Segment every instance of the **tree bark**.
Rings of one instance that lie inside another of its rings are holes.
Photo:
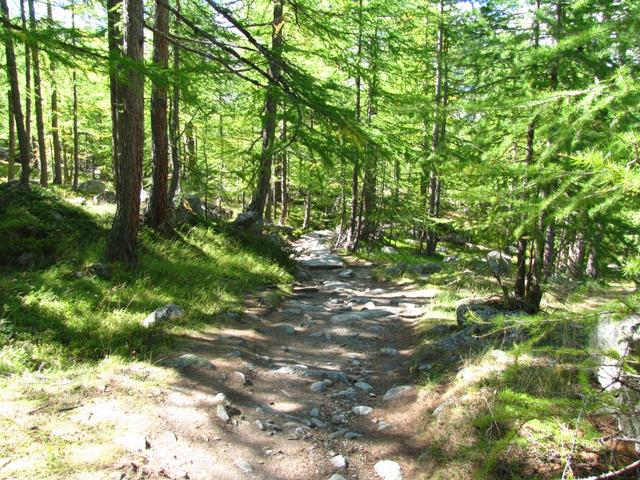
[[[279,225],[285,225],[287,220],[288,212],[289,195],[288,194],[288,156],[286,150],[283,149],[281,153],[281,165],[280,188],[280,195],[281,209],[279,221]],[[281,139],[283,144],[285,143],[287,138],[286,119],[282,118],[282,130]]]
[[[274,0],[273,25],[271,44],[271,56],[269,60],[269,73],[271,78],[266,94],[264,113],[262,121],[262,147],[255,192],[253,201],[249,208],[255,212],[258,222],[262,221],[269,193],[275,136],[276,122],[279,95],[277,83],[280,76],[280,58],[282,53],[284,20],[283,16],[284,0]]]
[[[305,197],[304,206],[304,210],[303,229],[307,229],[310,225],[311,217],[311,189],[307,186]]]
[[[30,175],[30,147],[25,126],[20,97],[18,73],[15,54],[12,30],[10,23],[9,10],[6,0],[0,0],[1,19],[6,31],[5,46],[7,73],[9,79],[12,104],[19,145],[19,156],[21,165],[20,184],[24,189],[30,189],[29,177]]]
[[[48,186],[48,168],[46,154],[46,143],[44,127],[41,76],[40,65],[39,48],[35,46],[31,49],[32,56],[34,83],[36,122],[38,150],[40,165],[40,184],[44,187]],[[36,22],[34,4],[34,0],[28,0],[29,10],[30,27],[34,32],[36,28]]]
[[[126,83],[123,88],[124,98],[124,112],[120,119],[125,135],[119,138],[122,145],[120,156],[117,160],[118,178],[116,185],[116,211],[107,246],[107,258],[112,261],[121,261],[131,264],[136,261],[135,249],[140,220],[140,199],[144,138],[144,76],[139,70],[129,67],[126,72]],[[127,0],[124,31],[125,53],[129,62],[138,63],[143,62],[144,22],[143,0]]]
[[[15,133],[15,120],[13,108],[12,104],[13,104],[11,93],[11,91],[9,88],[8,95],[8,110],[9,132],[8,157],[8,168],[7,181],[12,182],[15,177],[15,148],[16,144]]]
[[[78,116],[78,97],[77,74],[76,70],[74,68],[72,72],[73,96],[72,112],[73,120],[72,132],[73,142],[73,177],[72,186],[74,190],[78,190],[79,176],[79,139]],[[72,3],[72,30],[75,30],[75,0]],[[75,45],[75,36],[72,43]],[[112,125],[112,129],[117,126]]]
[[[158,230],[165,230],[168,216],[168,148],[167,125],[167,90],[163,80],[154,83],[152,87],[151,112],[151,125],[153,156],[153,184],[151,194],[148,219],[150,226]],[[153,60],[157,67],[166,72],[168,68],[168,11],[165,0],[157,0],[156,4],[155,21],[155,30],[153,36],[154,49]]]
[[[359,199],[359,184],[360,166],[359,151],[354,152],[354,158],[351,187],[351,194],[352,198],[349,222],[349,228],[346,246],[348,250],[353,251],[357,250],[359,239],[358,219]],[[355,122],[360,122],[361,118],[361,97],[362,79],[360,70],[362,62],[363,40],[363,0],[358,0],[358,27],[357,50],[356,80],[355,117]]]
[[[168,202],[173,205],[174,198],[179,187],[180,177],[180,160],[179,156],[180,130],[180,106],[179,101],[180,93],[179,84],[176,78],[172,92],[170,135],[170,141],[172,168],[172,173],[168,196]],[[173,71],[176,76],[179,70],[180,64],[180,50],[177,44],[173,44]],[[174,30],[178,33],[180,23],[180,19],[177,15],[175,18]],[[176,0],[176,11],[180,14],[180,1]]]
[[[58,101],[56,75],[56,67],[52,58],[50,58],[50,66],[51,86],[52,90],[51,95],[51,119],[54,165],[54,176],[53,183],[59,185],[63,183],[62,162],[62,157],[60,137],[58,113]],[[52,24],[53,20],[51,1],[47,0],[47,14],[49,20]]]
[[[122,0],[107,0],[107,33],[109,54],[111,61],[109,65],[109,78],[110,104],[112,127],[111,131],[112,135],[112,166],[114,178],[114,184],[118,183],[118,174],[117,161],[120,155],[119,150],[121,143],[119,140],[120,125],[119,118],[123,110],[122,99],[122,82],[119,77],[119,65],[122,55],[122,34],[120,25],[122,14],[121,10],[122,6]]]
[[[24,112],[25,122],[25,129],[28,141],[29,149],[28,154],[31,161],[33,153],[33,147],[31,134],[32,130],[31,126],[32,108],[31,104],[32,94],[31,81],[32,83],[31,64],[31,49],[25,42],[24,46],[25,82],[25,108]],[[27,31],[27,10],[25,6],[25,0],[20,0],[20,4],[21,22],[23,30]]]

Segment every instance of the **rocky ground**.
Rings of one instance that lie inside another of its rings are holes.
[[[416,431],[419,406],[408,362],[417,337],[413,326],[431,292],[382,284],[373,280],[370,265],[333,255],[328,246],[330,232],[313,232],[294,244],[302,264],[310,274],[287,301],[270,311],[258,302],[241,318],[232,319],[230,327],[189,339],[184,354],[169,361],[181,371],[182,381],[169,390],[155,392],[156,408],[131,424],[124,438],[131,455],[117,469],[118,478],[265,479],[382,479],[418,478],[417,460],[422,450]]]

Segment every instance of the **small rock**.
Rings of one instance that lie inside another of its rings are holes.
[[[327,423],[324,422],[317,418],[313,417],[309,420],[312,424],[314,426],[318,428],[325,428],[327,427]]]
[[[315,393],[322,393],[326,388],[326,384],[322,381],[316,381],[318,382],[314,382],[310,387],[310,390]]]
[[[331,419],[331,422],[334,424],[338,425],[342,424],[346,424],[347,422],[346,418],[344,414],[334,414]]]
[[[247,461],[240,457],[239,457],[234,460],[234,465],[245,474],[248,474],[253,472],[253,468],[252,467]]]
[[[281,326],[280,324],[280,329],[284,331],[283,332],[289,335],[294,335],[296,332],[295,328],[291,325],[287,324],[282,324]]]
[[[331,317],[330,322],[333,323],[346,323],[357,322],[362,320],[362,315],[355,313],[341,313],[343,314],[338,314]]]
[[[171,365],[176,368],[186,368],[190,367],[208,369],[214,369],[213,365],[207,359],[191,353],[186,353],[177,358],[171,362]]]
[[[351,431],[349,431],[345,433],[344,438],[349,440],[356,439],[363,437],[363,435],[357,432]]]
[[[355,398],[356,394],[356,392],[354,388],[351,387],[344,390],[331,394],[330,395],[331,398]]]
[[[336,455],[332,457],[331,457],[330,461],[332,465],[336,468],[342,469],[346,469],[348,465],[348,461],[347,458],[342,455]]]
[[[100,277],[107,279],[110,279],[112,276],[112,269],[110,265],[103,263],[97,263],[90,264],[89,270]]]
[[[341,437],[346,433],[348,432],[348,429],[344,428],[346,429],[340,429],[332,433],[329,437],[331,439],[335,439]]]
[[[316,418],[320,417],[320,412],[318,408],[317,407],[313,407],[310,412],[310,416]]]
[[[258,419],[253,423],[262,431],[266,430],[265,429],[265,426],[263,422],[259,419]]]
[[[358,415],[362,415],[362,416],[371,414],[373,410],[371,407],[367,406],[359,405],[360,406],[356,406],[352,407],[353,414],[354,413]]]
[[[384,480],[402,480],[402,473],[400,465],[396,462],[389,460],[381,460],[375,464],[374,469],[380,478]]]
[[[231,378],[234,382],[244,386],[248,385],[252,382],[249,382],[244,373],[243,373],[239,371],[235,371],[231,373]]]
[[[398,350],[394,348],[390,347],[384,347],[380,349],[380,350],[382,354],[392,356],[398,356],[399,354]]]
[[[388,390],[383,397],[383,401],[389,401],[397,399],[408,394],[412,389],[412,387],[408,385],[404,385],[402,386],[395,387]]]
[[[339,278],[350,278],[354,276],[354,274],[353,270],[349,269],[346,269],[337,274]]]
[[[347,480],[346,478],[341,475],[336,473],[337,474],[333,474],[329,479],[330,480]]]
[[[213,401],[215,404],[219,404],[228,405],[229,401],[224,393],[220,392],[214,396]]]
[[[373,391],[373,387],[369,384],[363,381],[357,381],[354,385],[354,387],[359,389],[366,393],[369,393]]]
[[[226,409],[225,405],[221,404],[218,404],[216,409],[216,413],[219,419],[226,423],[230,421],[230,417]]]
[[[184,314],[184,310],[178,306],[173,304],[169,304],[156,310],[150,314],[144,319],[142,323],[144,327],[150,327],[163,322],[172,321],[181,318]]]
[[[398,252],[394,247],[388,246],[384,246],[383,248],[382,246],[381,252],[387,254],[397,254]]]

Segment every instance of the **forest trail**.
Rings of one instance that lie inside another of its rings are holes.
[[[145,423],[145,446],[133,468],[145,478],[234,479],[239,478],[274,479],[305,479],[354,478],[417,478],[417,460],[422,450],[416,431],[419,408],[414,380],[409,371],[409,359],[417,336],[414,331],[415,322],[432,292],[373,281],[371,264],[346,258],[347,264],[343,268],[313,268],[309,280],[295,288],[292,297],[269,313],[258,304],[230,327],[189,339],[187,357],[207,358],[208,363],[194,364],[181,370],[183,382],[159,396],[154,420]],[[337,267],[341,259],[327,250],[328,232],[313,232],[295,244],[302,263],[327,262]],[[129,464],[123,478],[136,478]],[[402,477],[393,475],[399,465]]]

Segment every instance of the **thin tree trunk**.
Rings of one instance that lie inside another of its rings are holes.
[[[46,143],[44,127],[41,77],[39,53],[39,48],[35,46],[31,49],[33,65],[34,85],[35,101],[36,121],[38,150],[40,165],[40,184],[45,188],[48,184],[48,168],[46,154]],[[30,28],[35,31],[36,27],[36,22],[34,4],[34,0],[28,0],[29,10]]]
[[[79,178],[79,139],[78,116],[78,96],[77,73],[74,68],[72,72],[73,96],[72,114],[73,118],[72,136],[73,138],[73,181],[72,185],[74,190],[78,190]],[[75,0],[72,4],[72,29],[75,30]],[[75,38],[74,36],[73,44],[75,45]],[[112,129],[117,126],[112,125]],[[114,179],[116,174],[114,170]]]
[[[176,79],[172,89],[170,135],[170,141],[172,168],[172,173],[168,196],[168,202],[172,205],[177,191],[178,191],[180,179],[180,160],[179,156],[180,132],[180,107],[179,100],[180,94],[179,83]],[[178,46],[174,43],[173,48],[173,69],[174,75],[177,75],[180,65],[180,51]],[[175,34],[179,34],[180,19],[176,15],[174,26]],[[176,11],[180,14],[180,1],[176,0]]]
[[[283,12],[285,0],[274,0],[273,27],[271,43],[271,57],[269,61],[269,71],[271,79],[267,89],[264,112],[262,123],[262,147],[255,192],[253,201],[249,208],[255,212],[258,222],[262,221],[267,200],[269,194],[276,124],[276,119],[278,104],[278,89],[277,82],[280,76],[280,64],[279,59],[282,53],[283,37],[282,33],[284,24]]]
[[[286,150],[283,149],[281,153],[281,165],[280,188],[280,195],[281,209],[279,221],[279,225],[285,225],[287,220],[288,212],[288,156]],[[281,139],[284,146],[287,138],[286,119],[282,118],[282,130]]]
[[[122,55],[122,34],[120,25],[122,14],[121,10],[122,6],[122,0],[107,0],[107,32],[109,53],[111,60],[109,67],[109,79],[110,101],[111,118],[112,126],[111,130],[112,136],[112,166],[114,178],[114,184],[118,183],[118,174],[117,161],[120,154],[119,149],[121,145],[119,138],[120,127],[119,126],[119,118],[123,109],[122,100],[122,83],[118,78],[118,69],[119,61]]]
[[[123,89],[124,95],[124,112],[120,120],[126,135],[119,138],[122,144],[121,155],[117,163],[119,181],[116,185],[116,199],[117,207],[107,246],[107,258],[112,261],[135,262],[136,254],[135,249],[140,220],[140,199],[144,138],[144,76],[139,70],[129,67],[126,73],[126,84]],[[144,4],[142,0],[126,0],[126,19],[124,40],[126,47],[126,55],[129,62],[139,63],[143,61],[144,23]]]
[[[31,133],[32,130],[31,125],[32,109],[31,104],[32,94],[31,81],[32,83],[31,64],[31,49],[25,42],[24,47],[24,53],[25,57],[24,61],[25,69],[25,108],[24,112],[25,120],[25,129],[28,141],[29,149],[28,154],[31,161],[33,153],[33,147]],[[27,10],[25,4],[25,0],[20,0],[20,4],[21,22],[23,30],[27,31]]]
[[[354,160],[351,187],[351,193],[352,199],[349,224],[349,229],[346,246],[348,250],[353,251],[357,250],[359,238],[358,218],[359,180],[360,170],[359,159],[359,151],[354,152]],[[362,79],[360,70],[362,61],[363,41],[363,0],[358,0],[358,27],[357,50],[356,83],[355,114],[355,121],[360,123],[361,117],[361,97]]]
[[[29,179],[30,171],[30,147],[25,126],[25,121],[23,116],[20,95],[18,73],[15,54],[13,38],[8,6],[6,0],[0,0],[1,19],[6,33],[4,42],[5,44],[7,75],[9,80],[13,112],[17,132],[19,148],[19,156],[21,165],[20,184],[25,189],[30,189]]]
[[[438,21],[438,27],[436,43],[435,81],[434,110],[434,119],[431,150],[433,160],[429,177],[428,191],[429,197],[428,205],[429,211],[429,216],[432,220],[439,216],[439,204],[440,182],[435,165],[438,160],[440,152],[442,148],[444,123],[445,119],[443,113],[444,108],[443,103],[444,96],[443,91],[444,76],[443,72],[444,54],[444,0],[440,0],[439,4]],[[434,225],[429,225],[426,234],[426,255],[434,255],[436,251],[437,241],[437,235]]]
[[[153,151],[153,184],[151,194],[148,219],[151,226],[156,229],[165,230],[168,214],[168,148],[167,125],[167,90],[163,82],[155,82],[152,87],[151,112],[151,127]],[[157,0],[156,4],[155,21],[155,30],[153,36],[154,49],[153,60],[155,64],[166,72],[168,68],[168,10],[164,0]]]
[[[52,58],[50,58],[50,66],[51,86],[52,90],[51,95],[51,116],[52,136],[53,146],[54,168],[54,176],[53,183],[59,185],[63,183],[62,166],[62,158],[60,136],[58,114],[57,81],[56,83],[56,67]],[[49,20],[52,24],[53,20],[51,1],[47,0],[47,14]]]
[[[8,95],[8,110],[9,132],[8,157],[8,171],[7,178],[8,182],[14,181],[15,176],[15,148],[16,144],[15,133],[15,120],[13,108],[13,102],[11,92],[9,88]]]
[[[310,225],[311,217],[311,207],[312,209],[311,200],[311,188],[307,187],[305,196],[304,209],[303,229],[307,229]]]

